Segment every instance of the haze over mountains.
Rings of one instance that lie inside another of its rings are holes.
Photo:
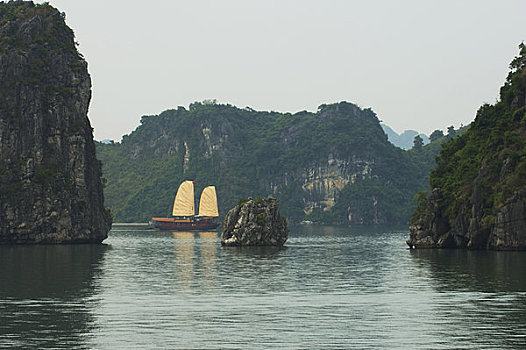
[[[406,130],[400,134],[396,133],[391,127],[381,122],[381,126],[388,138],[388,140],[396,146],[406,150],[413,148],[414,144],[414,139],[417,135],[421,137],[424,145],[429,143],[429,137],[424,134],[414,130]]]

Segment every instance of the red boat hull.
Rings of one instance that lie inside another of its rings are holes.
[[[193,219],[195,218],[179,220],[172,218],[153,218],[150,222],[150,226],[161,230],[184,231],[190,231],[209,230],[217,228],[219,225],[218,218],[205,218]]]

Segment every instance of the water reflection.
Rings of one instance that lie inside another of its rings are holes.
[[[226,251],[232,254],[233,253],[237,255],[245,256],[248,258],[253,258],[270,259],[273,257],[277,257],[279,253],[284,251],[289,248],[285,246],[234,246],[230,247],[221,247]]]
[[[99,273],[104,255],[108,248],[104,245],[48,245],[44,246],[0,246],[0,274],[1,278],[0,293],[0,347],[17,348],[63,348],[82,347],[93,322],[93,318],[86,300],[94,295],[96,286],[94,281]]]
[[[177,231],[172,233],[175,240],[174,250],[175,264],[175,279],[180,286],[188,288],[192,285],[194,273],[193,260],[194,262],[194,245],[195,241],[193,232],[187,232]]]
[[[413,263],[429,272],[435,282],[435,286],[439,291],[462,290],[482,292],[526,292],[526,281],[523,267],[526,260],[526,252],[486,251],[444,250],[430,249],[432,250],[410,250]]]
[[[216,267],[218,240],[218,233],[214,231],[193,232],[179,231],[172,232],[174,239],[175,275],[175,279],[178,285],[184,289],[192,287],[194,283],[198,283],[202,287],[208,287],[212,286],[217,274]]]
[[[526,252],[475,251],[457,250],[410,250],[410,256],[415,267],[415,280],[425,281],[438,292],[430,301],[434,309],[431,313],[435,319],[448,319],[450,323],[444,323],[434,329],[434,335],[438,338],[447,336],[458,344],[467,344],[475,348],[520,348],[524,346],[526,323],[524,316],[526,312],[526,281],[523,267],[526,260]]]
[[[291,272],[286,269],[289,258],[287,254],[288,248],[284,247],[266,246],[247,246],[243,247],[221,247],[221,258],[222,263],[219,270],[222,285],[220,287],[234,294],[240,291],[246,291],[255,295],[268,294],[285,290],[287,285],[292,281],[292,276],[287,276]]]
[[[214,285],[214,282],[217,276],[216,261],[217,250],[218,244],[218,236],[217,232],[199,232],[199,265],[200,279],[206,288]]]
[[[0,348],[78,348],[101,349],[149,348],[237,348],[266,349],[270,348],[421,349],[512,349],[525,348],[526,279],[522,271],[526,257],[524,253],[406,250],[407,232],[381,228],[319,227],[292,227],[286,247],[221,247],[217,232],[161,232],[131,229],[111,232],[107,242],[112,247],[87,246],[0,247]]]

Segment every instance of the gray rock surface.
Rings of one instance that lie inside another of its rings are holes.
[[[448,218],[443,214],[444,209],[440,205],[441,195],[439,189],[434,189],[427,203],[427,207],[424,214],[414,223],[410,227],[410,237],[407,243],[411,248],[457,248],[503,250],[526,250],[526,188],[516,192],[511,200],[498,210],[494,223],[485,223],[480,197],[475,190],[472,196],[472,207],[468,219],[459,214],[454,220],[455,225],[450,225]],[[466,221],[470,222],[469,226]]]
[[[111,217],[108,211],[104,208],[100,164],[96,158],[91,126],[87,117],[88,107],[91,96],[91,82],[86,63],[76,49],[72,30],[66,26],[63,14],[47,4],[35,5],[31,2],[14,1],[0,4],[0,94],[0,244],[100,242],[106,238],[111,225]]]
[[[285,217],[279,214],[278,206],[278,202],[275,198],[260,199],[254,200],[249,198],[248,200],[235,207],[228,212],[224,222],[224,229],[221,235],[221,244],[227,246],[281,246],[287,241],[289,230]]]
[[[511,201],[500,209],[496,217],[495,223],[492,228],[488,241],[488,248],[496,250],[526,250],[526,189],[516,192]]]

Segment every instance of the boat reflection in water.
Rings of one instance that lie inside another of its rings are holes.
[[[188,290],[193,287],[210,287],[216,278],[217,271],[216,268],[216,258],[218,246],[218,233],[214,231],[203,231],[197,232],[181,231],[172,232],[174,239],[175,277],[176,283]]]

